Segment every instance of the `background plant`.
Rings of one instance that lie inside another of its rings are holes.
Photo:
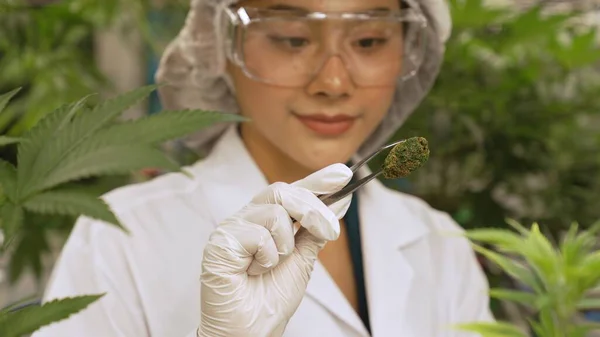
[[[554,240],[559,239],[570,223],[590,224],[600,217],[600,158],[597,154],[600,142],[600,49],[596,28],[577,24],[581,12],[571,11],[548,13],[541,4],[518,12],[512,7],[490,7],[481,0],[449,0],[453,23],[453,30],[439,77],[432,90],[408,121],[394,136],[393,140],[422,135],[429,140],[431,154],[427,165],[409,177],[390,186],[423,198],[434,207],[450,213],[466,229],[485,227],[506,228],[505,218],[509,217],[521,222],[539,222],[544,233]],[[513,280],[488,268],[487,272],[492,284],[513,287],[519,286]],[[494,302],[494,311],[499,318],[507,314]],[[489,264],[483,259],[483,265],[487,268]]]
[[[138,32],[147,46],[147,55],[140,55],[140,63],[152,62],[152,58],[160,53],[166,40],[171,37],[182,22],[181,16],[189,5],[188,0],[168,0],[161,4],[157,1],[147,0],[62,0],[58,1],[22,0],[0,0],[0,92],[7,92],[17,87],[22,89],[13,96],[10,104],[0,116],[0,135],[20,137],[34,126],[46,115],[66,102],[71,102],[93,93],[102,93],[90,96],[82,103],[89,109],[103,100],[105,92],[117,92],[115,85],[98,67],[95,53],[97,34],[109,31],[117,31],[124,39],[130,31]],[[39,281],[43,273],[43,257],[51,252],[50,238],[63,238],[68,235],[74,222],[73,216],[63,215],[50,217],[31,214],[26,224],[15,241],[15,245],[7,266],[7,276],[11,284],[15,284],[30,269]],[[131,181],[131,174],[81,179],[76,183],[89,190],[94,189],[98,195]],[[14,165],[17,159],[16,147],[0,147],[0,158]],[[163,19],[157,24],[156,13],[167,13],[179,22]],[[153,92],[149,98],[156,99]]]
[[[581,13],[575,12],[544,14],[540,5],[520,12],[507,8],[490,8],[478,0],[450,0],[454,28],[440,76],[432,91],[419,108],[394,138],[404,138],[417,135],[427,137],[432,151],[428,165],[411,176],[409,192],[419,195],[436,207],[449,212],[466,228],[485,226],[505,227],[504,219],[507,215],[520,221],[544,223],[552,236],[557,238],[566,225],[575,221],[585,225],[600,217],[600,208],[595,206],[600,202],[600,156],[596,155],[600,144],[600,46],[595,27],[580,27],[572,21]]]
[[[497,265],[505,272],[526,286],[527,290],[519,290],[500,288],[489,290],[492,297],[517,303],[532,314],[528,320],[531,329],[537,337],[585,337],[592,331],[600,331],[600,324],[586,321],[581,317],[580,311],[600,307],[600,299],[592,297],[600,288],[600,251],[597,246],[597,235],[600,230],[600,220],[586,230],[580,231],[578,223],[573,223],[559,244],[554,244],[540,232],[539,224],[535,223],[528,229],[512,219],[507,222],[517,231],[489,228],[468,230],[467,237],[473,241],[475,249]],[[495,323],[469,323],[459,326],[463,329],[480,333],[482,337],[526,337],[530,334],[511,323],[497,322]],[[492,249],[485,248],[484,244]]]
[[[199,110],[167,111],[131,121],[117,121],[118,116],[125,110],[145,99],[156,87],[146,86],[92,106],[86,106],[87,96],[75,102],[64,105],[46,115],[35,126],[18,138],[0,136],[0,145],[16,147],[16,165],[0,159],[0,232],[3,238],[0,254],[13,254],[21,247],[40,243],[29,240],[28,231],[37,231],[29,227],[33,218],[35,225],[41,225],[55,216],[68,216],[72,218],[85,215],[125,229],[103,199],[96,188],[87,188],[80,180],[101,176],[122,175],[148,167],[160,168],[169,171],[179,171],[179,164],[167,156],[159,146],[164,142],[182,137],[215,123],[243,121],[242,116]],[[85,296],[48,303],[43,306],[35,305],[19,310],[14,306],[0,310],[0,335],[4,337],[20,336],[59,319],[63,319],[80,310],[99,298],[103,294]],[[17,93],[18,89],[0,96],[0,117],[8,101]]]
[[[0,90],[7,91],[11,88],[20,87],[24,88],[0,121],[0,129],[5,129],[8,134],[19,134],[33,126],[48,111],[48,107],[54,107],[92,93],[105,91],[114,85],[101,72],[96,64],[94,46],[96,34],[112,29],[118,29],[126,36],[125,32],[134,30],[142,35],[152,51],[158,51],[157,39],[151,35],[160,33],[152,29],[147,16],[153,9],[151,0],[107,0],[103,1],[83,0],[37,1],[50,3],[43,5],[32,5],[30,0],[4,0],[0,6]]]

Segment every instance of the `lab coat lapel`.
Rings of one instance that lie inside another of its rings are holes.
[[[317,261],[306,291],[306,296],[317,302],[340,320],[354,329],[360,336],[367,337],[369,335],[361,319],[352,307],[325,268],[321,263]]]
[[[197,174],[203,175],[202,181],[206,183],[203,189],[208,195],[202,200],[209,205],[205,207],[210,210],[215,226],[219,223],[237,212],[250,202],[253,197],[268,186],[267,179],[258,167],[246,148],[238,133],[236,126],[231,126],[224,134],[215,145],[207,158],[199,163],[200,167],[196,170]]]
[[[408,208],[399,194],[388,189],[378,181],[373,181],[365,186],[359,193],[359,208],[365,277],[365,285],[367,289],[367,297],[372,334],[376,337],[383,336],[423,337],[417,335],[411,326],[411,292],[418,281],[415,277],[414,271],[407,258],[403,253],[403,248],[407,247],[428,233],[427,227]],[[369,173],[367,169],[360,173],[364,176]]]

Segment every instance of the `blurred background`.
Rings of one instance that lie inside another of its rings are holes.
[[[558,239],[569,225],[576,221],[583,227],[600,218],[600,47],[600,0],[448,0],[451,6],[454,26],[441,74],[433,90],[415,113],[394,137],[424,136],[430,141],[431,157],[426,167],[407,179],[384,182],[396,189],[420,196],[435,207],[448,212],[465,228],[506,227],[505,218],[510,217],[526,223],[537,221],[548,237]],[[183,23],[189,4],[187,0],[0,0],[0,93],[23,87],[7,111],[0,115],[0,133],[16,137],[26,131],[55,107],[93,93],[97,99],[152,83],[159,57],[166,44],[175,36]],[[45,216],[28,220],[12,251],[0,257],[0,307],[27,297],[36,298],[41,294],[53,263],[73,224],[73,218]],[[105,192],[122,184],[151,178],[153,172],[141,172],[132,176],[81,181]],[[135,118],[160,111],[161,107],[155,95],[142,105],[127,112],[125,118]],[[518,321],[524,319],[519,309],[507,303],[492,302],[496,315]],[[481,259],[491,283],[519,287]],[[198,158],[190,152],[174,144],[166,148],[185,165]],[[0,147],[0,157],[13,162],[15,153]],[[598,312],[591,310],[583,314],[593,319]]]

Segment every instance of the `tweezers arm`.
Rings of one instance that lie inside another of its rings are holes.
[[[328,206],[344,198],[358,189],[381,174],[384,171],[380,168],[378,171],[374,172],[367,176],[347,185],[339,191],[333,194],[323,195],[319,196],[319,198],[324,204]]]
[[[383,168],[379,168],[377,171],[353,183],[351,183],[346,186],[341,190],[335,193],[327,195],[322,195],[318,196],[320,200],[324,202],[328,206],[342,199],[375,178],[383,172]],[[360,168],[366,164],[377,155],[383,151],[406,141],[407,140],[401,140],[390,144],[387,144],[363,159],[351,167],[350,168],[353,174],[356,174]]]
[[[350,168],[353,173],[356,173],[361,167],[367,163],[377,155],[383,151],[389,148],[391,148],[401,143],[403,143],[407,140],[401,140],[390,144],[388,144],[382,147],[377,151],[374,152],[367,157],[363,158],[362,160],[355,164]]]

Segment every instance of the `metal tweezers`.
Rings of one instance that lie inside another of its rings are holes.
[[[339,191],[331,194],[320,195],[319,198],[324,204],[328,206],[344,198],[358,189],[378,176],[384,171],[382,166],[372,173],[366,176],[347,185]],[[384,146],[379,149],[352,166],[353,167],[350,168],[354,175],[360,168],[366,164],[372,159],[383,151],[406,141],[407,140],[401,140]]]

